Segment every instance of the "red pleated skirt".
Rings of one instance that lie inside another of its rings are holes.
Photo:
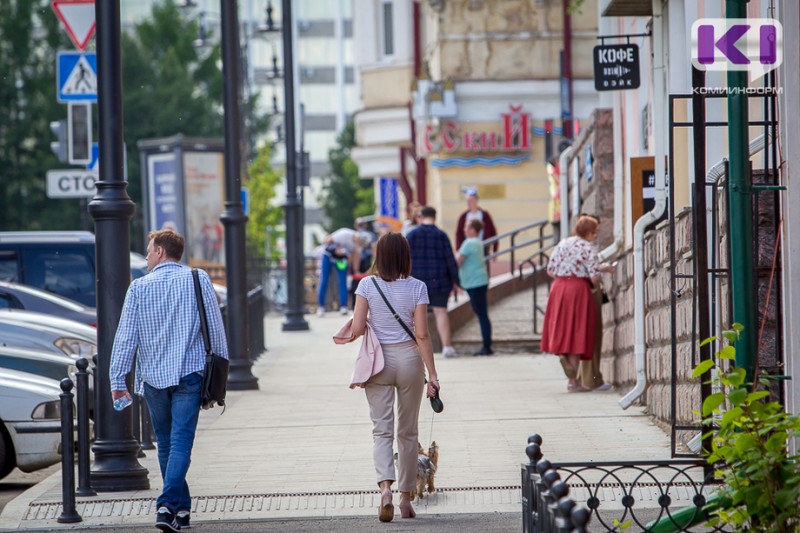
[[[589,278],[559,277],[553,282],[549,295],[545,313],[541,345],[541,352],[560,355],[577,354],[584,360],[592,360],[596,335],[596,326],[599,319],[595,302],[592,293],[592,286]]]

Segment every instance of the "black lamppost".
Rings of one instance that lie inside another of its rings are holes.
[[[298,193],[297,164],[295,129],[293,49],[293,26],[291,10],[292,0],[282,0],[282,11],[284,94],[286,167],[286,202],[284,206],[286,227],[287,265],[287,303],[284,322],[281,328],[285,331],[295,331],[308,330],[309,326],[304,317],[304,277],[303,228],[303,204]]]
[[[248,327],[245,246],[245,224],[247,220],[241,205],[241,181],[240,170],[242,145],[241,137],[239,70],[240,66],[240,45],[239,41],[237,1],[221,0],[221,42],[223,66],[223,89],[225,152],[225,209],[220,218],[225,228],[226,281],[228,290],[227,313],[227,337],[231,365],[227,388],[233,390],[249,390],[258,389],[258,382],[251,372],[252,365],[246,340]],[[253,327],[264,327],[261,323]]]
[[[111,352],[127,288],[130,282],[130,252],[129,221],[135,211],[135,205],[127,194],[124,170],[121,57],[120,50],[120,0],[95,2],[95,14],[97,23],[98,95],[98,109],[100,165],[100,179],[96,184],[97,191],[88,208],[95,222],[97,273],[98,360],[95,378],[96,393],[94,461],[91,472],[91,486],[99,492],[149,489],[148,470],[139,464],[137,457],[140,447],[133,435],[132,408],[117,413],[112,407],[109,373]],[[129,375],[128,386],[131,391],[132,380]]]

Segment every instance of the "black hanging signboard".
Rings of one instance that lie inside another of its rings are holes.
[[[604,45],[595,46],[593,51],[594,63],[594,82],[596,91],[605,91],[635,89],[640,86],[640,74],[639,51],[638,44],[626,44]]]

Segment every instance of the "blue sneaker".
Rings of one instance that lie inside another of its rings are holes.
[[[181,530],[187,529],[191,528],[190,521],[190,511],[179,511],[176,516],[176,520]]]
[[[177,522],[176,517],[168,508],[162,506],[158,509],[156,521],[156,528],[162,531],[168,531],[176,532],[180,530],[180,527]]]

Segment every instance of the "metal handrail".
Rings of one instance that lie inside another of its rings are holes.
[[[510,254],[511,273],[513,276],[515,265],[515,252],[520,249],[539,244],[539,250],[537,253],[541,252],[543,243],[552,238],[552,235],[544,235],[544,229],[550,222],[546,220],[540,220],[481,241],[486,249],[507,238],[510,240],[510,246],[490,254],[486,256],[487,265],[492,260],[503,255]],[[539,230],[539,236],[521,243],[516,243],[517,236],[524,232],[536,228]]]

